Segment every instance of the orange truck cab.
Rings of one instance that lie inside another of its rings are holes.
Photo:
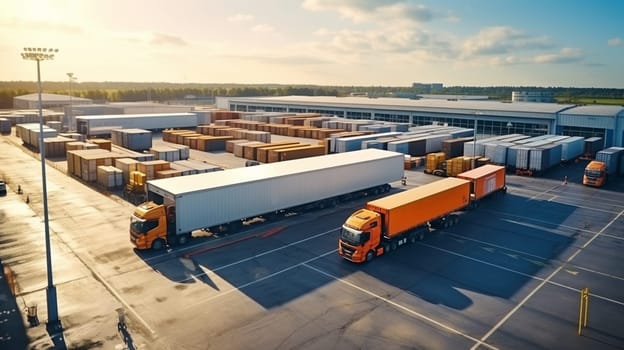
[[[175,232],[175,206],[167,207],[148,201],[136,207],[131,217],[130,224],[130,239],[137,249],[153,249],[157,250],[162,248],[168,244],[169,232]]]
[[[607,173],[606,172],[606,165],[604,162],[596,161],[591,161],[586,167],[584,171],[583,184],[588,186],[599,187],[603,186],[606,182]]]

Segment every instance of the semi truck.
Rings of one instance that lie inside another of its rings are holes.
[[[598,161],[592,160],[594,161],[590,161],[584,170],[583,177],[583,185],[595,187],[602,187],[606,183],[607,177],[607,168],[605,162]]]
[[[376,257],[393,251],[402,245],[420,240],[433,228],[448,228],[458,223],[461,211],[470,207],[473,202],[497,192],[506,190],[504,171],[504,167],[489,166],[479,173],[475,173],[478,168],[452,178],[447,178],[368,202],[364,208],[357,211],[347,218],[342,227],[338,243],[338,253],[345,259],[355,263],[361,263],[373,260]]]
[[[403,175],[403,154],[375,149],[363,150],[232,169],[216,172],[147,181],[147,201],[137,206],[130,218],[130,240],[137,249],[160,249],[169,244],[186,244],[195,230],[208,230],[216,232],[237,230],[256,218],[269,219],[277,215],[293,211],[298,212],[330,206],[338,202],[356,197],[387,192],[391,188],[389,183],[400,180]]]

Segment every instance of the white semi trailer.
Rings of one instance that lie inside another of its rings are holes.
[[[136,207],[131,217],[130,234],[132,243],[139,249],[158,249],[171,243],[184,244],[190,239],[192,231],[201,229],[220,230],[234,230],[240,227],[245,220],[261,216],[267,218],[286,211],[304,211],[313,208],[322,208],[356,196],[386,192],[390,189],[389,183],[400,180],[403,175],[403,154],[375,149],[357,151],[314,157],[215,172],[148,181],[148,201]]]

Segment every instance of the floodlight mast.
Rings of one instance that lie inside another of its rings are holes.
[[[44,211],[45,245],[46,249],[47,285],[46,292],[48,320],[47,325],[48,333],[54,334],[62,330],[62,326],[58,317],[58,311],[56,289],[53,282],[50,241],[46,178],[45,147],[43,129],[42,102],[42,90],[40,68],[40,61],[54,60],[54,56],[59,50],[55,48],[34,48],[28,47],[21,53],[22,59],[36,61],[37,67],[38,100],[39,118],[39,143],[41,166],[43,195],[42,196]]]

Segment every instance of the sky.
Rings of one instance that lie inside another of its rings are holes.
[[[41,62],[42,81],[68,81],[67,73],[74,73],[77,82],[97,81],[260,84],[264,83],[357,86],[409,86],[413,83],[442,83],[446,86],[540,86],[624,88],[624,0],[548,0],[542,1],[478,0],[135,0],[9,0],[0,2],[0,81],[36,81],[36,63],[21,58],[24,47],[58,48],[54,61]]]

